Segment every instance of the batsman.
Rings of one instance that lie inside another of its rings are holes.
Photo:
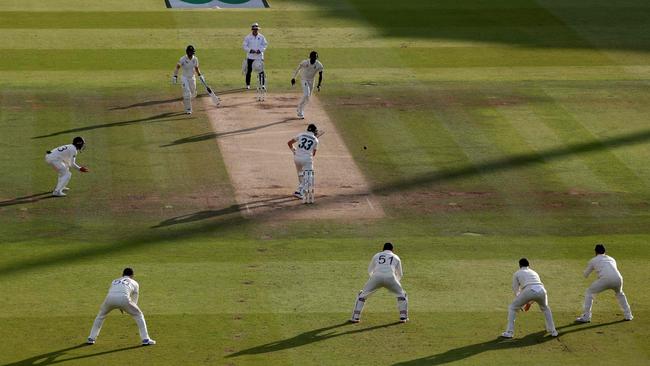
[[[183,101],[186,114],[192,114],[192,98],[196,98],[197,94],[195,72],[199,77],[202,83],[207,86],[205,78],[201,73],[199,67],[199,61],[195,54],[196,52],[194,46],[188,45],[186,48],[186,55],[182,56],[176,66],[171,80],[172,84],[177,84],[178,80],[178,73],[181,68],[182,70],[182,74],[181,79],[183,91]]]
[[[315,124],[308,124],[307,131],[299,134],[286,143],[294,155],[294,161],[298,175],[299,184],[293,195],[300,199],[305,199],[305,203],[313,203],[314,199],[313,193],[314,189],[314,172],[313,165],[319,142],[318,137],[320,134]]]

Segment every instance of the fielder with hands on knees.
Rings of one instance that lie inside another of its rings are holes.
[[[314,123],[308,125],[306,132],[300,133],[286,143],[291,151],[292,151],[293,155],[299,182],[298,186],[293,196],[303,200],[303,194],[305,187],[305,171],[311,171],[313,177],[313,166],[314,158],[316,154],[319,142],[317,135],[318,135],[318,129]],[[294,146],[297,142],[298,144]]]
[[[626,296],[623,291],[623,280],[622,276],[618,270],[615,259],[605,254],[606,250],[604,244],[596,244],[595,251],[596,256],[590,260],[584,273],[585,279],[595,270],[599,278],[590,285],[585,294],[583,314],[575,320],[579,323],[587,323],[591,321],[592,313],[593,298],[599,293],[609,289],[614,291],[617,300],[624,314],[624,320],[629,321],[634,319],[628,302]]]
[[[308,102],[314,88],[314,78],[317,72],[319,75],[318,83],[316,87],[318,91],[320,91],[323,75],[323,70],[324,68],[322,64],[318,59],[318,53],[315,51],[311,51],[308,59],[302,61],[296,69],[291,80],[291,86],[295,85],[296,80],[295,79],[298,74],[301,73],[301,80],[303,91],[303,96],[300,101],[297,108],[297,117],[304,120],[304,109]]]
[[[520,269],[514,273],[513,278],[512,289],[515,295],[515,298],[508,308],[508,322],[506,331],[502,333],[501,337],[506,338],[514,338],[514,328],[516,312],[523,309],[527,309],[526,305],[531,301],[537,303],[544,314],[545,320],[546,330],[553,337],[557,337],[558,333],[555,327],[551,310],[548,304],[547,293],[543,284],[538,274],[533,270],[529,268],[529,261],[525,258],[520,258],[519,263]]]
[[[78,136],[72,139],[72,144],[64,145],[58,147],[51,150],[46,151],[45,160],[53,169],[57,171],[58,177],[57,184],[52,193],[53,196],[58,197],[63,197],[67,195],[63,192],[69,190],[67,185],[72,175],[69,168],[72,167],[83,173],[89,172],[88,167],[80,166],[76,163],[76,155],[83,150],[85,146],[85,141],[82,137]]]
[[[178,73],[181,68],[182,70],[182,74],[181,79],[183,91],[183,100],[186,114],[192,114],[192,98],[196,98],[197,94],[195,72],[199,77],[204,85],[207,85],[205,78],[201,73],[199,67],[199,61],[195,54],[196,52],[194,46],[188,45],[186,48],[186,55],[182,56],[176,66],[171,80],[173,85],[178,83]]]
[[[409,320],[408,315],[408,298],[400,282],[403,275],[402,267],[400,258],[393,252],[394,246],[389,242],[384,244],[382,251],[374,255],[370,262],[368,269],[369,278],[362,290],[358,293],[351,319],[348,321],[352,323],[359,323],[362,310],[368,297],[378,289],[384,287],[396,295],[399,314],[399,321],[404,324]]]
[[[253,70],[253,62],[256,60],[264,61],[264,53],[268,45],[266,38],[259,32],[260,27],[258,23],[253,23],[251,26],[251,33],[244,38],[243,44],[243,48],[246,53],[246,71],[245,81],[246,83],[246,89],[250,89],[251,74]],[[260,77],[263,81],[265,76],[263,70],[260,74]]]
[[[143,313],[137,305],[139,296],[139,284],[133,279],[134,275],[133,269],[129,268],[125,268],[121,277],[112,281],[109,291],[94,322],[89,336],[86,343],[91,345],[95,343],[100,332],[105,318],[113,309],[118,309],[123,313],[125,312],[133,317],[138,327],[143,346],[153,345],[157,342],[149,337],[147,328]]]

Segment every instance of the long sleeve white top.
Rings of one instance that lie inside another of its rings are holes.
[[[538,274],[533,270],[528,267],[522,267],[517,271],[513,274],[512,289],[516,297],[522,290],[529,286],[535,285],[544,286]]]
[[[49,151],[49,159],[57,161],[61,161],[69,166],[73,167],[78,170],[82,167],[76,163],[76,156],[78,152],[77,148],[71,144],[63,145]]]
[[[598,278],[609,278],[607,279],[623,278],[617,268],[617,265],[615,259],[605,254],[598,254],[590,260],[587,267],[584,272],[584,276],[588,277],[594,269],[597,272]]]
[[[108,296],[115,295],[119,295],[128,297],[132,302],[137,304],[139,296],[139,284],[132,278],[127,276],[123,276],[123,277],[113,280],[109,289]]]
[[[375,254],[370,262],[368,269],[369,276],[378,275],[388,275],[392,274],[399,281],[403,275],[402,267],[400,258],[390,250],[385,250],[376,254]]]
[[[246,53],[246,58],[256,60],[264,60],[264,52],[269,44],[266,39],[263,35],[259,33],[255,37],[252,33],[247,35],[244,39],[243,44],[243,48]],[[255,51],[259,50],[261,53],[250,53],[251,50]]]

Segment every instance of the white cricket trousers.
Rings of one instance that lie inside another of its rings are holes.
[[[313,170],[313,156],[309,156],[309,157],[294,155],[294,162],[295,164],[299,182],[298,187],[296,190],[297,192],[301,192],[303,188],[304,183],[303,182],[303,170]]]
[[[303,96],[299,103],[297,108],[297,112],[299,115],[303,115],[305,106],[308,104],[309,100],[314,88],[314,81],[312,80],[302,80]]]
[[[591,284],[587,290],[586,289],[583,316],[591,320],[593,300],[595,295],[606,290],[613,290],[621,308],[623,310],[625,318],[630,318],[632,314],[627,298],[623,291],[623,279],[619,277],[613,278],[600,278]]]
[[[183,76],[181,77],[183,92],[183,99],[185,110],[191,112],[192,110],[192,101],[191,103],[192,98],[196,98],[197,94],[196,85],[196,80],[195,76],[189,77]]]
[[[385,288],[397,296],[398,308],[400,315],[400,319],[404,319],[408,318],[408,298],[399,281],[392,273],[377,273],[372,275],[359,293],[356,300],[352,316],[352,320],[360,320],[360,316],[367,298],[380,288]]]
[[[106,316],[114,309],[120,309],[132,316],[136,323],[139,329],[140,336],[142,340],[149,339],[146,323],[142,312],[137,305],[130,300],[128,296],[120,294],[113,295],[109,294],[102,305],[91,330],[89,338],[96,339],[100,332]]]
[[[46,163],[50,165],[58,174],[58,179],[57,184],[53,192],[62,192],[62,189],[66,187],[71,178],[72,174],[70,171],[69,166],[64,162],[58,159],[51,158],[51,154],[46,154],[45,159]]]
[[[546,326],[546,330],[550,333],[556,331],[551,310],[548,304],[547,297],[547,293],[544,287],[539,285],[530,285],[523,289],[510,305],[508,310],[508,322],[506,331],[514,333],[514,328],[516,312],[520,310],[523,305],[531,301],[535,302],[539,305],[540,309],[544,314]]]

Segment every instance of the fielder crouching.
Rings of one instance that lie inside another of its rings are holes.
[[[58,147],[51,150],[46,151],[45,160],[53,169],[57,171],[58,177],[57,184],[52,193],[53,196],[58,197],[63,197],[67,195],[63,192],[69,189],[67,185],[71,178],[72,174],[70,171],[70,166],[84,173],[90,171],[85,166],[79,166],[76,162],[76,157],[78,152],[82,151],[85,145],[85,142],[83,138],[78,136],[73,139],[72,144],[64,145]]]
[[[360,316],[366,301],[368,297],[378,289],[384,287],[396,295],[399,313],[399,321],[403,323],[408,322],[408,298],[400,283],[403,273],[400,259],[393,251],[393,245],[390,243],[385,243],[383,247],[383,251],[374,255],[368,267],[369,279],[362,290],[358,294],[350,322],[355,323],[360,322]]]

